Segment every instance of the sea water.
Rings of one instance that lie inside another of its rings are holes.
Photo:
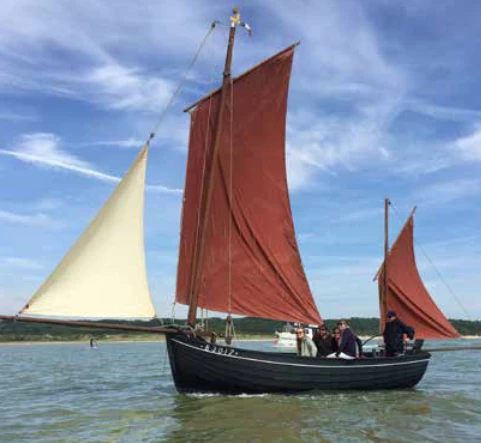
[[[182,395],[175,391],[166,354],[165,343],[101,343],[92,351],[87,343],[36,345],[0,345],[0,442],[182,442],[382,442],[478,442],[481,438],[481,351],[465,351],[433,354],[428,370],[420,384],[414,389],[403,390],[326,393],[313,393],[298,395],[247,395],[235,396],[213,395]],[[243,342],[241,346],[256,349],[272,350],[271,342]],[[446,345],[481,345],[481,340],[448,342]]]

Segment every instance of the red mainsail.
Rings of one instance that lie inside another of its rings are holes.
[[[217,159],[212,159],[214,137],[221,100],[219,90],[201,101],[191,113],[191,121],[177,281],[176,302],[189,305],[197,266],[198,284],[198,306],[211,310],[257,317],[319,324],[321,319],[311,294],[302,264],[296,240],[288,194],[285,159],[285,131],[288,87],[293,58],[294,47],[290,47],[233,80],[232,86],[227,89]],[[209,173],[214,174],[209,213],[202,213],[207,195]],[[204,235],[204,257],[197,258],[202,227],[207,216],[207,223]]]
[[[415,338],[432,339],[441,339],[458,338],[460,335],[436,305],[424,285],[418,271],[415,260],[413,239],[414,220],[412,215],[406,223],[396,241],[392,247],[387,259],[388,287],[386,298],[387,309],[395,311],[398,317],[406,324],[415,328]],[[379,289],[381,294],[383,289],[383,270],[379,275]],[[381,318],[385,319],[386,312],[381,312]]]

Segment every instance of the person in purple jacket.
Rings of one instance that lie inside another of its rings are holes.
[[[341,331],[341,335],[339,345],[337,352],[330,354],[327,358],[335,358],[354,359],[358,353],[356,351],[356,346],[358,339],[353,332],[352,332],[346,319],[342,319],[338,322],[338,326]]]

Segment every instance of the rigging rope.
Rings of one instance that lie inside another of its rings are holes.
[[[220,23],[219,21],[214,21],[211,25],[208,31],[201,42],[193,58],[181,77],[181,80],[178,85],[160,116],[159,119],[150,134],[146,144],[150,144],[151,140],[155,137],[157,132],[164,120],[168,112],[172,106],[176,98],[185,84],[191,71],[207,43],[209,38]],[[175,323],[175,309],[176,305],[175,294],[172,306],[172,322]],[[213,75],[211,75],[211,94],[213,89],[212,82]],[[183,212],[182,210],[181,223],[182,227]],[[209,111],[209,117],[210,115],[210,109]]]
[[[414,236],[413,238],[416,245],[421,251],[425,257],[433,267],[438,277],[445,286],[450,294],[454,299],[460,308],[462,310],[469,320],[471,320],[471,317],[459,298],[457,296],[454,291],[444,278],[441,273],[427,254],[424,249],[416,239]],[[390,205],[393,209],[395,214],[398,218],[402,225],[403,222],[394,204],[390,200]]]
[[[167,114],[174,102],[177,96],[182,88],[185,84],[187,80],[189,74],[193,67],[197,61],[202,51],[210,36],[219,24],[219,21],[214,21],[211,25],[208,31],[204,37],[198,49],[190,63],[184,73],[181,77],[181,80],[172,95],[169,101],[164,109],[161,114],[157,123],[154,127],[150,134],[146,144],[149,144],[152,139],[156,136],[156,133],[163,122]]]

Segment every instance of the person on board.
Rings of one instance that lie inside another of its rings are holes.
[[[414,328],[407,326],[399,319],[398,319],[395,311],[389,310],[386,314],[387,320],[383,334],[386,353],[386,357],[392,357],[404,353],[404,333],[411,339],[414,337]]]
[[[92,348],[96,347],[96,343],[95,339],[91,338],[90,341],[90,348]]]
[[[338,347],[337,343],[334,337],[330,333],[327,327],[323,323],[319,328],[316,334],[313,339],[314,344],[316,345],[317,351],[317,357],[325,357],[330,354],[336,351]]]
[[[334,338],[334,340],[336,344],[336,349],[335,347],[334,351],[337,351],[339,344],[341,335],[341,331],[340,330],[337,326],[332,329],[332,334]]]
[[[316,357],[317,353],[317,349],[313,341],[308,337],[306,335],[304,328],[301,327],[296,330],[296,334],[298,347],[298,355],[304,357]]]
[[[327,358],[335,358],[352,359],[356,358],[356,337],[350,328],[347,319],[342,319],[338,322],[338,326],[341,332],[339,344],[337,351],[328,355]]]

